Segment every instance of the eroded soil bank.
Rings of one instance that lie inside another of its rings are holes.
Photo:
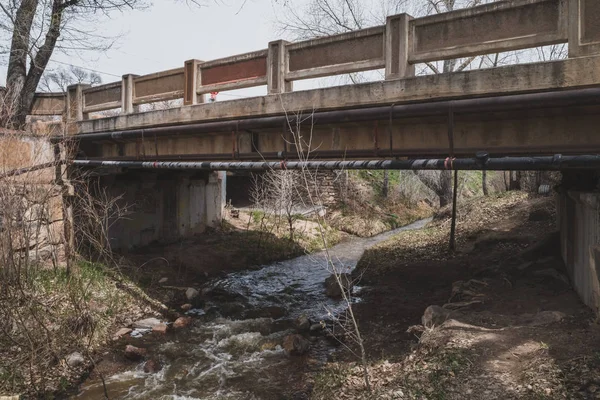
[[[521,193],[511,193],[502,196],[471,200],[460,207],[458,229],[458,251],[452,255],[447,252],[449,225],[447,213],[442,212],[427,229],[402,233],[366,252],[354,273],[362,276],[363,302],[355,305],[370,359],[370,373],[373,392],[367,392],[355,357],[343,348],[335,354],[337,361],[328,363],[324,369],[310,377],[314,384],[313,399],[600,399],[600,327],[591,311],[581,303],[569,284],[560,256],[555,227],[555,214],[552,198],[531,198]]]

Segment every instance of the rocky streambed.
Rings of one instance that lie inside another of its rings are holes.
[[[335,347],[336,340],[324,329],[331,316],[344,310],[345,305],[324,283],[331,274],[325,253],[321,252],[265,266],[257,270],[238,272],[210,282],[202,287],[188,289],[186,293],[189,303],[182,308],[186,316],[171,323],[158,320],[135,324],[119,333],[120,356],[130,360],[130,368],[104,377],[104,385],[100,378],[88,379],[73,398],[84,399],[135,399],[259,399],[306,398],[311,389],[303,378],[305,373],[317,369],[325,362]],[[408,226],[367,239],[356,238],[333,247],[328,252],[338,271],[348,274],[354,268],[364,250],[400,231],[422,228],[429,220],[423,220]],[[360,288],[355,288],[354,301],[359,301]]]

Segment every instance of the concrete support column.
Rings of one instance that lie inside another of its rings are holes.
[[[200,60],[193,59],[191,60],[187,60],[184,65],[184,105],[192,105],[204,102],[204,95],[198,95],[198,90],[201,86],[201,71],[200,64],[203,62]]]
[[[75,84],[77,85],[72,85],[67,88],[67,122],[71,122],[80,121],[84,120],[84,99],[83,90],[84,90],[92,86],[87,84]]]
[[[596,0],[568,0],[568,25],[569,47],[569,57],[577,57],[593,55],[600,53],[600,1]]]
[[[222,171],[218,171],[209,173],[208,183],[206,186],[206,221],[208,226],[217,226],[220,224],[223,217],[223,210],[226,203],[226,172]]]
[[[600,316],[600,194],[597,190],[599,174],[594,171],[565,171],[559,191],[556,196],[557,204],[557,221],[560,232],[560,248],[563,259],[572,284],[584,303],[593,309]]]
[[[410,20],[413,18],[407,14],[398,14],[400,15],[389,16],[386,21],[385,38],[385,80],[403,78],[415,75],[415,66],[409,63],[409,57],[412,47],[412,35],[410,31]]]
[[[133,104],[134,92],[134,84],[133,80],[137,75],[132,74],[122,75],[121,98],[121,114],[130,114],[136,111]]]
[[[288,42],[281,40],[269,42],[268,48],[267,67],[267,76],[268,94],[275,94],[287,92],[291,92],[293,89],[292,82],[285,81],[285,77],[288,70],[288,56],[285,47]]]

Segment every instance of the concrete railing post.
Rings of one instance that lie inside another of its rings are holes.
[[[84,114],[83,110],[84,106],[84,97],[83,90],[92,86],[88,84],[76,84],[67,87],[67,122],[71,122],[80,121],[84,120]]]
[[[204,95],[198,95],[198,90],[201,85],[201,70],[200,65],[203,61],[194,59],[185,61],[184,66],[184,105],[192,105],[204,102]]]
[[[407,14],[398,14],[400,15],[389,16],[386,21],[385,38],[385,80],[392,79],[402,78],[415,75],[415,66],[409,63],[409,57],[412,47],[412,35],[410,31],[410,20],[413,18]]]
[[[293,90],[292,83],[285,80],[286,73],[288,70],[288,58],[286,48],[285,49],[287,42],[283,40],[269,42],[268,50],[267,65],[267,76],[268,94],[275,94],[287,92],[291,92]]]
[[[131,74],[127,74],[122,76],[121,96],[121,114],[130,114],[135,112],[133,103],[134,93],[134,79],[138,75]]]
[[[600,1],[596,0],[563,0],[568,2],[568,26],[569,48],[569,57],[574,57],[587,56],[600,53],[600,18]]]

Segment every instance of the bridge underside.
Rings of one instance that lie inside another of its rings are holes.
[[[150,131],[142,137],[131,140],[107,140],[99,142],[82,142],[81,149],[83,157],[116,160],[254,160],[288,158],[296,158],[299,141],[304,150],[311,148],[311,158],[335,159],[378,158],[404,156],[445,156],[449,154],[449,121],[447,116],[424,117],[317,125],[303,125],[298,129],[271,128],[247,131],[188,134],[171,138],[167,136],[155,137]],[[492,156],[538,154],[590,154],[600,152],[600,135],[596,134],[600,123],[600,105],[539,109],[454,114],[453,133],[454,154],[459,155],[472,155],[479,151],[486,151]]]

